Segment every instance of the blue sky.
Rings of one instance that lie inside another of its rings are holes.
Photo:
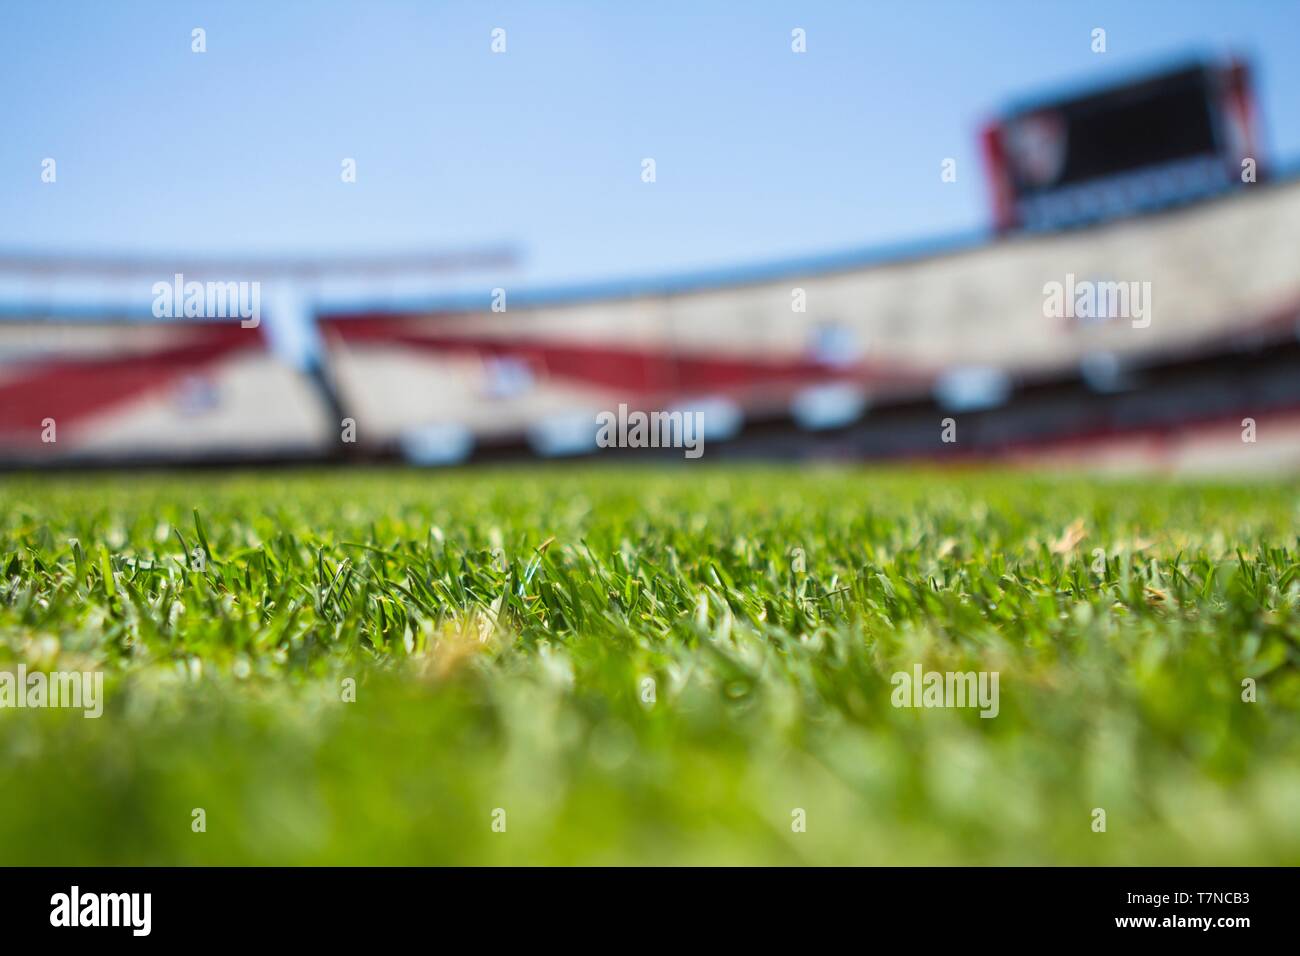
[[[1255,64],[1271,157],[1300,160],[1300,2],[1134,2],[646,3],[453,3],[49,2],[6,5],[0,37],[0,248],[34,250],[277,254],[374,252],[516,243],[524,254],[523,278],[540,283],[666,274],[975,230],[989,218],[975,135],[982,121],[1009,100],[1042,90],[1101,82],[1190,52],[1246,54]],[[940,183],[939,162],[950,155],[958,160],[958,183]],[[42,158],[58,160],[58,183],[40,183]],[[1090,31],[1107,29],[1108,53],[1091,53]],[[207,30],[207,53],[190,53],[193,27]],[[790,31],[806,29],[808,53],[791,53]],[[359,164],[355,185],[339,181],[345,156]],[[494,27],[506,29],[507,53],[489,51]],[[640,181],[644,157],[657,161],[657,183]]]

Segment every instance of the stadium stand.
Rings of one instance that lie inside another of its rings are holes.
[[[597,412],[617,408],[709,408],[708,439],[727,455],[867,457],[922,454],[999,455],[1101,442],[1170,448],[1150,436],[1190,436],[1244,414],[1293,415],[1300,407],[1296,370],[1300,288],[1293,252],[1300,243],[1300,179],[1237,175],[1258,160],[1248,74],[1241,64],[1183,66],[1106,90],[1013,108],[985,133],[994,201],[994,232],[910,247],[857,251],[758,268],[554,290],[495,288],[377,310],[316,307],[311,319],[320,354],[288,359],[276,342],[274,308],[261,330],[213,320],[93,318],[14,312],[0,322],[0,460],[5,463],[280,460],[393,457],[439,464],[498,455],[594,453]],[[1111,144],[1102,164],[1078,131],[1099,129],[1109,117],[1129,132],[1126,146]],[[954,414],[969,426],[958,450],[939,447],[937,422]],[[1159,116],[1192,130],[1170,146]],[[299,278],[330,270],[303,260],[288,271]],[[49,421],[57,423],[58,442],[44,440]],[[355,443],[339,437],[350,419]],[[1085,307],[1084,288],[1100,296]]]

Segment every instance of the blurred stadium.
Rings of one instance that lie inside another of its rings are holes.
[[[516,252],[509,248],[325,260],[199,260],[164,256],[42,255],[19,249],[0,256],[10,291],[0,326],[0,463],[8,467],[402,460],[423,464],[597,454],[595,414],[618,407],[701,410],[710,457],[862,460],[884,458],[1062,460],[1098,466],[1254,469],[1300,465],[1300,277],[1294,256],[1300,236],[1300,178],[1266,162],[1247,63],[1203,59],[1007,106],[983,133],[991,226],[981,234],[656,279],[545,288],[511,281]],[[175,281],[260,282],[263,316],[254,329],[233,318],[158,316],[138,290]],[[1151,319],[1141,324],[1119,314],[1045,316],[1045,286],[1074,282],[1149,282]],[[1243,419],[1269,434],[1267,445],[1242,443]],[[941,423],[950,418],[961,428],[958,442],[943,442]]]

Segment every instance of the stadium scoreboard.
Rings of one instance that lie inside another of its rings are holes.
[[[999,231],[1026,230],[1037,231],[1071,228],[1205,198],[1258,177],[1253,99],[1248,68],[1241,62],[1222,65],[1196,63],[1093,92],[1015,108],[984,130],[984,153],[993,194],[995,224]]]

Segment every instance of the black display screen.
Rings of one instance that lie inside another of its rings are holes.
[[[1007,122],[1005,130],[1010,171],[1020,195],[1031,194],[1195,156],[1213,155],[1217,152],[1209,74],[1199,67],[1164,76],[1135,85],[1019,114]]]

